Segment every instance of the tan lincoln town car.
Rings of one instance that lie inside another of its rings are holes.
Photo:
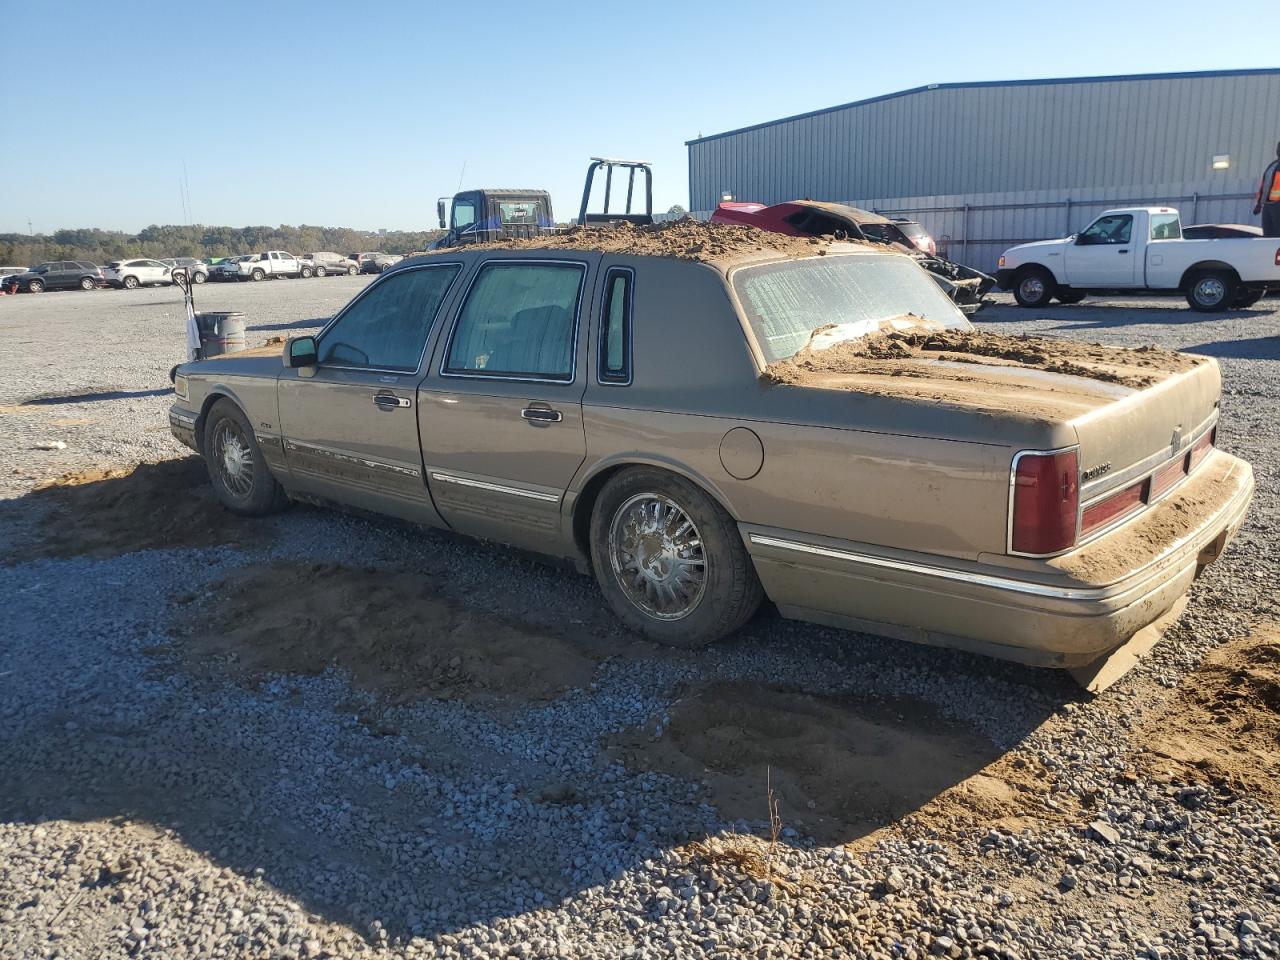
[[[376,279],[312,337],[179,366],[170,421],[174,435],[205,457],[216,494],[236,514],[264,515],[295,499],[336,502],[568,559],[596,577],[611,608],[633,629],[665,644],[707,644],[743,626],[767,596],[783,615],[1042,665],[1093,670],[1175,615],[1190,583],[1239,528],[1253,492],[1252,468],[1215,446],[1221,376],[1214,360],[1151,349],[1130,350],[980,333],[910,258],[880,248],[789,238],[743,227],[687,226],[678,230],[590,229],[516,246],[477,247],[410,258]]]

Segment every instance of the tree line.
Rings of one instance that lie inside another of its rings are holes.
[[[45,260],[86,260],[100,264],[119,259],[139,257],[193,257],[204,259],[248,254],[268,249],[281,249],[297,254],[318,251],[345,253],[372,251],[402,254],[424,250],[430,242],[444,233],[440,230],[387,232],[384,236],[350,228],[299,225],[229,227],[196,225],[151,225],[135,234],[91,228],[57,230],[51,234],[0,233],[0,266],[28,266]]]

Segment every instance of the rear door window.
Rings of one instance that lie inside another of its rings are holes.
[[[447,375],[494,377],[571,382],[575,375],[575,347],[578,310],[585,270],[585,264],[555,262],[490,262],[482,267],[467,296],[454,327],[442,372]]]
[[[419,367],[428,334],[451,285],[460,270],[457,263],[428,266],[394,274],[373,285],[347,308],[322,335],[318,347],[319,363],[323,365],[413,372]]]
[[[1179,214],[1153,214],[1151,218],[1150,239],[1154,240],[1169,239],[1182,239]]]
[[[605,278],[603,303],[601,311],[598,363],[598,379],[602,384],[625,385],[631,383],[631,336],[634,272],[629,268],[615,267],[609,269]]]

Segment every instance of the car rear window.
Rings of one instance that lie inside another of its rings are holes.
[[[942,323],[946,327],[967,328],[969,323],[937,285],[912,259],[896,254],[859,254],[792,260],[735,270],[732,281],[754,334],[768,363],[788,358],[805,346],[816,329],[836,325],[850,338],[877,331],[882,322],[909,315]]]
[[[906,235],[914,239],[928,237],[927,232],[921,224],[913,222],[898,222],[897,225]]]

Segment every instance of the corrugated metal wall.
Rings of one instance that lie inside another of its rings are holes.
[[[939,238],[947,237],[953,257],[990,270],[1002,249],[1016,242],[1064,235],[1079,229],[1106,206],[1142,203],[1171,203],[1182,207],[1186,222],[1250,222],[1251,191],[1280,138],[1280,70],[1212,74],[944,86],[886,97],[689,142],[691,210],[708,213],[725,191],[737,199],[774,203],[801,197],[841,201],[919,220]],[[1212,171],[1211,160],[1220,153],[1231,156],[1228,171]]]

